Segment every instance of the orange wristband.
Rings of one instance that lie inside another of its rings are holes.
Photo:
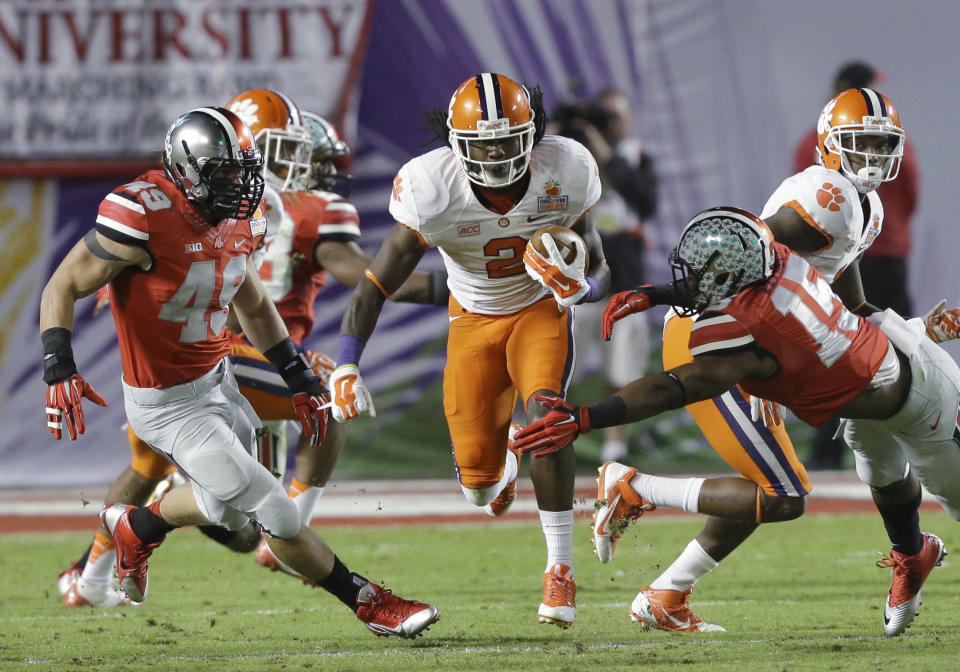
[[[385,298],[389,299],[390,295],[385,289],[382,284],[373,272],[368,268],[364,272],[365,277],[372,281],[382,294]]]

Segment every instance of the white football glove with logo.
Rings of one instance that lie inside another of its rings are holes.
[[[924,316],[923,321],[928,337],[936,343],[942,343],[960,337],[960,308],[945,309],[947,300],[943,299],[929,312]]]
[[[570,307],[577,304],[589,293],[590,288],[585,279],[586,247],[582,240],[578,239],[573,240],[578,252],[570,263],[565,262],[552,236],[544,234],[541,239],[547,254],[546,258],[531,245],[527,244],[523,257],[525,269],[528,275],[551,292],[559,305],[563,307]]]
[[[331,410],[333,417],[338,423],[343,423],[362,414],[367,414],[375,418],[376,413],[370,393],[364,384],[357,365],[351,364],[346,364],[337,367],[330,376],[329,385],[333,395],[333,400]]]

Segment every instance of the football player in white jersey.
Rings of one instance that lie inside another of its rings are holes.
[[[448,272],[450,328],[443,387],[444,408],[452,440],[455,468],[466,499],[495,517],[503,514],[515,497],[519,456],[509,449],[508,438],[518,393],[529,421],[543,416],[546,407],[531,398],[536,394],[565,395],[573,366],[572,305],[604,297],[610,282],[601,244],[587,213],[600,197],[600,183],[596,163],[585,147],[566,138],[544,134],[543,96],[502,75],[484,72],[463,82],[454,93],[448,109],[427,112],[432,130],[449,145],[412,159],[399,170],[389,202],[396,223],[357,288],[343,321],[337,368],[329,380],[336,391],[332,413],[340,423],[373,410],[373,402],[357,367],[363,347],[373,332],[383,301],[397,290],[428,247],[438,247]],[[574,453],[570,445],[530,467],[547,548],[543,600],[538,611],[539,621],[567,628],[575,619],[575,584],[572,560]],[[547,224],[571,227],[580,234],[575,258],[563,260],[552,236],[544,236],[545,255],[526,245],[534,232]]]
[[[896,109],[886,96],[869,88],[844,90],[826,104],[817,122],[820,163],[786,179],[769,198],[761,215],[777,241],[788,245],[817,269],[848,308],[864,316],[877,311],[864,297],[857,262],[882,229],[883,207],[874,189],[897,176],[906,138]],[[677,560],[640,593],[657,616],[655,628],[678,630],[669,614],[688,624],[684,631],[694,632],[714,628],[690,610],[686,599],[694,584],[742,543],[763,522],[788,520],[801,516],[811,484],[775,406],[747,395],[738,387],[714,399],[686,406],[713,448],[737,471],[757,484],[756,520],[730,520],[711,516],[697,538],[690,542]],[[879,460],[867,454],[869,446],[850,432],[858,423],[849,423],[846,437],[855,452],[859,476],[870,485],[893,546],[890,556],[894,574],[886,611],[906,614],[901,607],[918,599],[919,587],[908,582],[912,565],[921,561],[924,541],[917,518],[921,485],[912,473],[904,477],[903,458]],[[663,364],[666,370],[693,360],[688,345],[693,319],[669,314],[664,330]],[[615,320],[650,305],[650,291],[637,290],[612,296],[604,328],[607,333]],[[942,303],[925,317],[927,333],[936,343],[958,336],[958,310],[944,311]],[[911,618],[884,619],[886,634],[897,634],[908,626]]]

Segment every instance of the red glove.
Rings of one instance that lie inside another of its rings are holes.
[[[589,414],[586,405],[575,408],[559,397],[540,395],[534,395],[534,400],[545,403],[551,410],[541,419],[534,422],[517,432],[513,440],[513,446],[523,454],[533,451],[533,458],[540,458],[555,452],[572,443],[581,434],[591,430]]]
[[[292,400],[304,435],[311,437],[312,445],[317,446],[324,440],[328,423],[328,393],[322,385],[317,384],[317,387],[324,389],[322,393],[314,393],[300,392],[292,395]]]
[[[75,373],[68,378],[49,385],[46,393],[45,406],[48,429],[58,441],[62,436],[63,420],[65,419],[71,440],[75,440],[79,434],[85,434],[85,420],[81,403],[83,396],[102,407],[109,404],[80,375]]]
[[[610,299],[602,317],[602,336],[604,341],[608,341],[611,336],[614,323],[629,315],[648,310],[652,305],[649,295],[644,292],[644,288],[652,288],[652,285],[641,285],[635,289],[621,292],[613,295]]]

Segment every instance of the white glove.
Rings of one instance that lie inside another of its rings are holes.
[[[765,427],[772,428],[782,423],[784,415],[784,408],[781,404],[750,395],[751,420],[755,422],[761,418]]]
[[[568,307],[575,305],[589,293],[590,288],[585,279],[586,248],[582,240],[578,239],[573,240],[578,252],[575,257],[568,265],[564,260],[553,238],[548,234],[544,234],[541,239],[547,254],[546,258],[531,245],[527,244],[523,257],[526,272],[533,279],[552,292],[559,306]]]
[[[947,300],[943,299],[929,312],[924,316],[923,321],[928,337],[936,343],[940,343],[960,337],[960,309],[956,308],[945,310]]]
[[[376,414],[370,393],[364,384],[357,365],[351,364],[345,364],[337,367],[330,376],[329,386],[332,391],[333,397],[331,411],[334,419],[339,423],[343,423],[362,414],[367,414],[375,418]]]

